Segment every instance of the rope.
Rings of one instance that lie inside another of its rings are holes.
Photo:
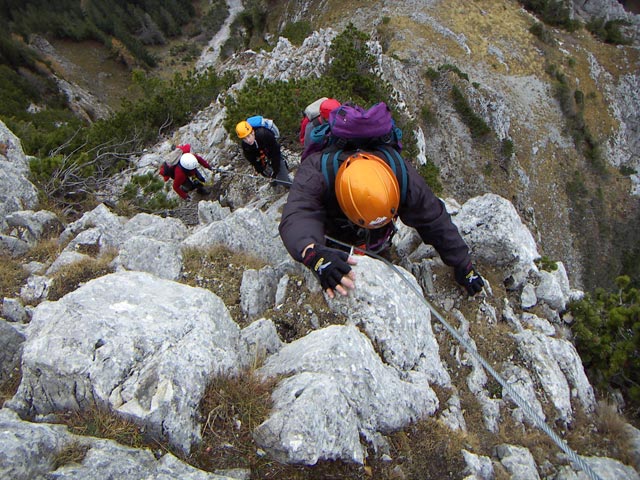
[[[231,171],[223,170],[215,167],[211,170],[221,174],[225,174],[239,176],[244,177],[261,180],[267,180],[267,177],[262,176],[258,175],[247,174]],[[279,180],[275,179],[269,179],[269,181],[275,182],[278,184],[284,184],[291,185],[294,183],[290,181]]]
[[[570,448],[564,440],[559,437],[535,411],[502,377],[476,350],[476,349],[463,338],[456,329],[452,327],[424,296],[422,292],[394,265],[384,258],[372,252],[345,243],[328,236],[324,236],[329,240],[350,249],[367,255],[382,261],[396,273],[422,301],[445,328],[491,375],[503,388],[511,398],[527,415],[534,424],[551,438],[561,450],[565,452],[574,463],[587,474],[591,480],[602,480],[580,456]]]

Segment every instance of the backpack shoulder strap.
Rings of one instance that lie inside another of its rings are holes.
[[[332,150],[323,152],[321,159],[321,169],[326,183],[328,187],[328,192],[332,192],[335,188],[335,178],[340,165],[339,158],[342,152],[342,149]]]
[[[378,150],[384,154],[384,158],[387,162],[398,180],[401,194],[401,204],[405,204],[407,192],[408,175],[405,161],[397,150],[394,147],[380,146]]]

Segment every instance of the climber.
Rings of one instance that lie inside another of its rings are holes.
[[[273,180],[272,184],[278,184],[288,188],[291,184],[291,180],[286,163],[282,155],[280,146],[275,135],[269,128],[263,127],[252,127],[247,120],[243,120],[236,125],[236,133],[241,142],[242,151],[244,156],[252,165],[258,174]]]
[[[332,98],[322,97],[306,107],[303,113],[303,117],[301,121],[299,139],[302,145],[305,147],[309,145],[309,138],[314,128],[328,121],[329,113],[340,106],[340,102]]]
[[[436,197],[417,171],[397,154],[393,161],[396,173],[391,168],[388,160],[392,147],[382,146],[369,152],[331,150],[328,163],[324,152],[313,153],[300,165],[283,210],[279,230],[284,244],[291,256],[311,269],[330,298],[334,298],[335,294],[347,295],[349,290],[355,288],[355,274],[351,267],[358,261],[325,236],[374,252],[382,252],[390,246],[390,240],[396,230],[394,222],[398,216],[404,224],[416,229],[424,242],[434,246],[445,264],[453,267],[455,280],[464,287],[469,295],[474,295],[482,290],[484,282],[472,263],[469,249],[440,199]]]
[[[189,144],[175,146],[174,152],[177,149],[183,152],[174,166],[164,162],[160,169],[160,173],[163,177],[165,182],[172,178],[174,191],[182,198],[186,200],[190,200],[189,192],[195,190],[201,195],[210,195],[210,190],[204,186],[206,180],[202,174],[198,169],[198,164],[209,170],[213,170],[211,166],[204,158],[199,155],[191,153],[191,148]]]

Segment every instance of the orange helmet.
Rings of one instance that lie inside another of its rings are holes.
[[[248,122],[243,120],[236,125],[236,130],[237,136],[241,139],[242,139],[249,135],[254,130]]]
[[[389,165],[376,155],[358,152],[352,155],[341,164],[336,175],[335,186],[336,196],[340,207],[344,214],[355,224],[368,229],[373,229],[381,227],[389,223],[397,215],[400,201],[400,191],[397,179]]]

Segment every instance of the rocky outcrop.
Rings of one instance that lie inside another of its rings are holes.
[[[431,308],[416,294],[421,287],[410,271],[429,276],[444,308],[462,302],[450,280],[433,273],[444,266],[435,255],[414,255],[421,247],[404,243],[408,256],[429,268],[392,271],[380,261],[361,256],[355,268],[358,288],[349,296],[327,302],[334,312],[347,318],[347,324],[322,327],[288,344],[281,342],[270,319],[259,318],[243,330],[233,321],[221,300],[211,291],[175,283],[157,265],[179,262],[181,249],[221,244],[260,256],[269,265],[256,273],[266,295],[243,299],[246,317],[255,317],[283,300],[289,273],[300,272],[298,265],[276,253],[282,246],[276,234],[278,210],[246,208],[225,212],[217,204],[200,204],[210,223],[185,228],[178,220],[141,214],[129,219],[112,214],[103,204],[66,227],[60,236],[68,243],[61,257],[90,240],[97,253],[117,249],[117,272],[91,281],[52,303],[43,289],[23,334],[12,328],[11,355],[2,357],[4,372],[21,357],[22,379],[17,394],[4,406],[25,418],[47,420],[58,412],[100,407],[138,423],[151,435],[186,453],[200,442],[199,404],[209,378],[225,374],[240,374],[258,354],[266,359],[258,375],[278,380],[269,417],[254,431],[255,440],[268,455],[281,462],[309,465],[332,459],[363,464],[369,444],[378,452],[390,452],[386,435],[432,415],[454,429],[468,430],[458,394],[463,388],[478,400],[485,429],[494,433],[505,415],[523,424],[535,424],[519,403],[523,397],[545,421],[542,404],[553,411],[553,419],[568,424],[575,422],[575,411],[593,412],[595,399],[575,348],[559,335],[563,305],[570,291],[567,279],[547,285],[548,294],[534,296],[533,302],[547,305],[548,319],[528,313],[517,302],[503,310],[519,353],[499,368],[507,382],[519,395],[515,401],[506,390],[502,399],[493,398],[487,389],[489,374],[467,349],[478,349],[471,323],[500,321],[491,295],[482,297],[476,319],[468,319],[457,309],[451,310],[460,325],[456,330],[465,343],[450,351],[441,349],[444,324],[435,323]],[[454,218],[473,247],[492,252],[492,258],[477,260],[492,267],[499,278],[509,278],[516,269],[526,281],[540,274],[533,261],[538,255],[534,243],[509,202],[495,195],[471,199],[457,210]],[[526,447],[504,444],[495,457],[516,479],[522,469],[533,472],[538,469]],[[61,428],[23,422],[8,412],[3,417],[8,433],[30,428],[49,436],[70,435]],[[79,471],[90,472],[101,449],[128,451],[105,441],[101,446],[84,439],[88,452]],[[51,441],[32,445],[44,460],[32,467],[54,472],[48,460],[53,454]],[[261,287],[247,276],[241,295],[246,296]],[[2,473],[15,471],[16,463],[28,465],[28,455],[11,461]],[[465,456],[470,469],[484,469],[469,450]],[[166,244],[162,263],[146,253]],[[457,368],[470,368],[463,383],[453,382]],[[112,455],[110,468],[122,468],[119,452]],[[439,397],[433,387],[452,389],[451,396]],[[30,283],[48,282],[47,274],[31,276]],[[187,468],[168,456],[173,468]],[[141,460],[147,470],[161,467]],[[490,292],[504,287],[487,285]],[[66,472],[70,467],[61,467],[55,474]]]
[[[484,37],[456,26],[455,11],[447,21],[437,17],[435,10],[442,2],[409,0],[358,9],[351,18],[367,32],[379,24],[381,15],[402,19],[401,26],[388,40],[393,55],[386,55],[378,42],[371,45],[386,78],[393,80],[399,104],[411,118],[417,118],[428,97],[439,124],[416,130],[421,150],[418,162],[436,161],[454,199],[446,203],[487,281],[485,292],[472,300],[462,296],[434,250],[421,244],[412,230],[402,225],[394,243],[403,260],[397,273],[376,259],[361,258],[356,268],[357,288],[348,298],[326,299],[329,309],[346,323],[320,327],[289,343],[281,339],[268,311],[282,306],[293,275],[300,275],[305,293],[319,290],[315,278],[288,256],[276,232],[283,196],[262,187],[243,189],[238,179],[221,196],[225,202],[200,202],[195,226],[149,214],[124,219],[102,204],[65,227],[60,236],[61,255],[49,264],[32,264],[18,298],[3,299],[1,374],[5,379],[20,361],[23,377],[16,395],[0,411],[0,477],[31,478],[48,475],[63,478],[139,477],[168,478],[226,478],[191,468],[167,453],[157,459],[149,452],[121,447],[112,442],[73,436],[63,427],[46,423],[60,411],[101,407],[140,424],[150,435],[187,454],[201,442],[198,406],[209,378],[228,373],[240,374],[255,358],[265,359],[258,371],[262,378],[278,381],[272,393],[273,410],[253,434],[261,450],[277,461],[307,465],[331,459],[363,464],[369,451],[392,458],[388,435],[430,416],[454,431],[479,432],[487,439],[509,422],[524,430],[535,424],[529,413],[558,427],[571,428],[580,413],[593,414],[595,395],[566,331],[563,315],[568,300],[579,296],[562,261],[553,273],[536,266],[542,246],[564,260],[575,277],[576,263],[571,243],[563,237],[569,223],[562,187],[545,170],[574,155],[575,147],[562,127],[562,118],[548,79],[537,76],[539,50],[532,51],[525,42],[504,43],[497,35],[487,44]],[[182,284],[184,250],[221,245],[259,257],[267,266],[244,272],[238,306],[250,325],[240,328],[216,292]],[[242,71],[238,89],[251,74],[279,80],[320,74],[335,29],[315,31],[299,48],[280,38],[272,52],[244,52],[215,67]],[[18,254],[30,249],[50,217],[35,211],[35,190],[26,180],[27,164],[16,137],[5,129],[3,158],[14,177],[20,178],[21,199],[1,198],[3,244]],[[584,478],[585,473],[554,451],[539,465],[529,449],[501,441],[482,455],[467,444],[462,452],[470,478],[492,478],[498,468],[513,478]],[[191,123],[178,130],[170,140],[190,143],[217,167],[226,167],[240,157],[222,126],[225,114],[222,101],[216,100]],[[637,73],[629,73],[603,92],[620,123],[614,134],[616,150],[629,158],[606,157],[615,166],[636,160]],[[489,164],[448,101],[452,84],[460,86],[499,140],[516,139],[517,153],[500,165]],[[56,301],[47,301],[53,276],[62,266],[115,251],[113,274],[94,279]],[[639,479],[633,467],[606,457],[581,457],[602,478]],[[485,25],[482,19],[501,19],[487,2],[485,11],[471,4],[459,7],[468,26]],[[429,86],[423,71],[453,62],[471,77],[468,83],[450,72]],[[55,466],[55,453],[69,444],[81,444],[87,453],[77,464]],[[169,139],[138,158],[140,172],[153,171],[170,145]],[[506,386],[496,388],[489,372],[473,353],[490,351]],[[599,57],[591,56],[590,71],[598,81],[612,85]],[[503,195],[497,195],[490,167],[508,173]],[[306,0],[295,15],[322,15],[323,9]],[[529,27],[520,17],[511,17],[519,35]],[[414,35],[414,30],[434,32],[438,41]],[[434,303],[426,305],[416,293],[421,288]],[[637,433],[630,427],[629,436],[637,446]],[[544,217],[536,212],[547,208],[552,213]],[[16,212],[10,225],[4,218]],[[469,397],[476,408],[468,412]]]
[[[29,171],[28,160],[24,153],[20,139],[0,121],[0,230],[4,231],[8,225],[6,219],[10,213],[22,210],[29,210],[35,208],[38,200],[36,187],[28,180]],[[10,251],[15,249],[11,245],[11,239],[0,237],[0,245],[8,247]],[[23,249],[18,249],[19,253],[24,253]]]

